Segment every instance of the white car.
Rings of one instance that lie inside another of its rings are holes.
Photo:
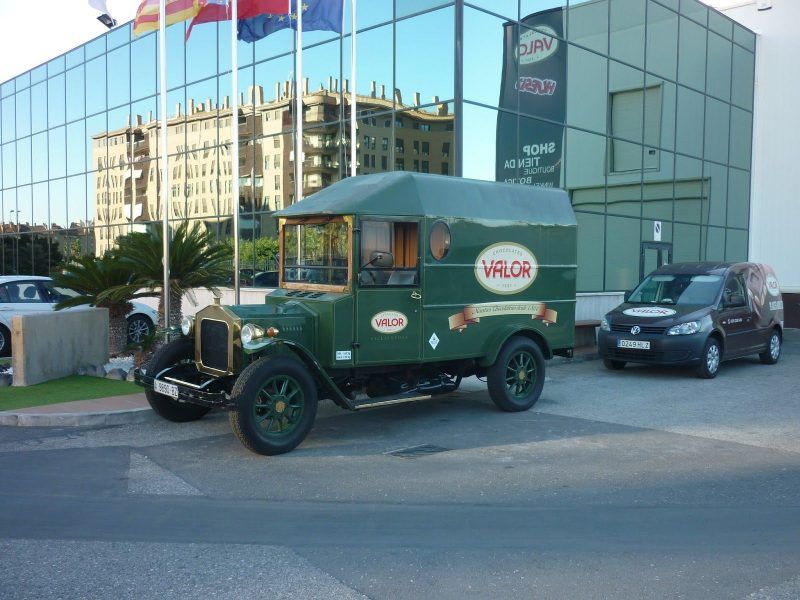
[[[53,310],[56,303],[65,296],[77,295],[76,291],[55,285],[50,277],[12,275],[14,276],[0,276],[0,356],[11,356],[11,322],[14,315]],[[138,343],[154,332],[158,321],[157,312],[146,305],[134,302],[132,311],[127,315],[127,324],[128,342]]]

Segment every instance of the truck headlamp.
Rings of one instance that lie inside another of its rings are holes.
[[[194,329],[195,321],[195,317],[191,316],[186,316],[182,318],[181,327],[181,331],[184,336],[188,337],[193,333]]]
[[[696,333],[700,331],[701,327],[700,321],[692,321],[677,325],[672,327],[667,330],[667,335],[688,335]]]
[[[265,331],[261,326],[249,323],[242,327],[241,334],[241,339],[243,344],[248,345],[257,340],[265,336]]]
[[[605,316],[601,318],[600,325],[600,329],[604,331],[610,331],[610,326],[607,318]]]

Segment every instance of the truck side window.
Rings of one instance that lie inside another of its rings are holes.
[[[359,274],[359,281],[362,286],[405,286],[418,284],[418,250],[419,242],[417,222],[362,221],[361,236],[360,266],[364,265]],[[376,253],[390,253],[392,257],[391,266],[376,266],[372,260]]]

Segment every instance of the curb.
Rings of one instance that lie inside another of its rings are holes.
[[[8,412],[0,413],[0,426],[37,427],[73,427],[96,426],[107,426],[147,422],[156,418],[151,408],[137,408],[124,411],[114,411],[90,413],[18,413]]]

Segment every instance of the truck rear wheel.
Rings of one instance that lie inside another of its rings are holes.
[[[200,419],[212,409],[209,407],[176,401],[172,398],[156,392],[148,387],[145,391],[147,400],[154,412],[163,418],[175,422],[188,422]],[[147,375],[154,377],[161,371],[169,367],[185,362],[192,362],[194,355],[194,340],[184,338],[166,344],[160,347],[154,354],[147,366]]]
[[[242,444],[253,452],[264,455],[277,455],[291,451],[303,441],[312,427],[317,412],[317,395],[316,386],[306,367],[297,360],[285,357],[266,357],[258,360],[247,367],[237,379],[232,392],[234,407],[229,414],[232,429]]]
[[[502,348],[495,362],[487,371],[488,388],[491,399],[501,410],[512,412],[527,410],[535,404],[541,394],[545,377],[545,361],[540,348],[536,343],[526,337],[516,336],[509,339]]]

